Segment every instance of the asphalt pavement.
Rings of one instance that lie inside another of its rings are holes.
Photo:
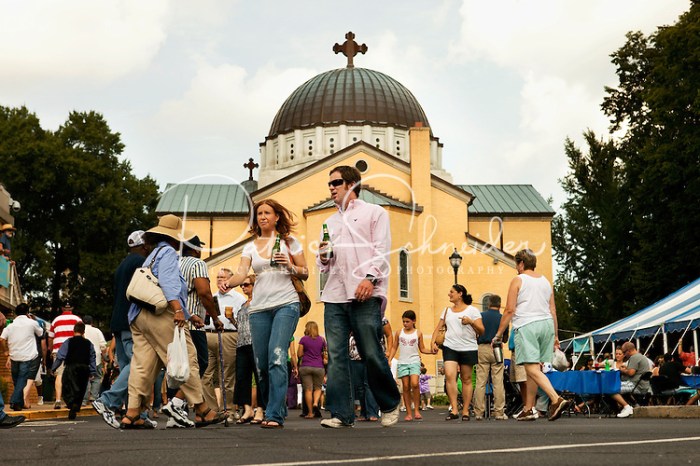
[[[102,464],[158,465],[165,464],[297,464],[306,466],[316,464],[359,464],[370,463],[413,465],[433,464],[448,465],[478,464],[510,466],[524,464],[553,465],[653,465],[700,464],[700,422],[696,419],[604,418],[564,417],[554,423],[541,419],[533,422],[501,421],[445,421],[445,408],[423,412],[423,421],[400,422],[393,428],[382,428],[378,423],[358,422],[353,428],[329,429],[320,427],[319,421],[300,419],[298,410],[291,410],[284,429],[268,430],[246,424],[226,427],[222,424],[199,429],[165,429],[165,415],[158,418],[159,426],[156,430],[123,431],[110,428],[97,416],[81,417],[74,421],[51,419],[25,422],[17,428],[0,431],[0,461],[4,464],[72,464],[83,465]]]

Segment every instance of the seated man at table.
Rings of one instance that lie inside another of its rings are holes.
[[[672,390],[678,388],[681,384],[681,374],[686,373],[690,374],[690,368],[683,365],[678,355],[668,353],[663,356],[663,361],[658,370],[658,375],[651,378],[650,382],[654,393],[657,394],[667,390]]]
[[[619,394],[612,395],[612,399],[615,400],[622,409],[616,417],[623,418],[630,417],[633,413],[633,409],[621,395],[634,392],[641,394],[648,393],[650,389],[649,382],[644,380],[640,380],[643,374],[650,371],[651,367],[647,358],[636,350],[636,346],[631,342],[625,342],[621,347],[626,359],[626,363],[620,368],[621,384],[621,390]]]

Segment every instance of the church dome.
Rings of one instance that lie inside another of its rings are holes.
[[[333,70],[317,75],[297,88],[283,104],[275,116],[266,139],[270,139],[297,129],[345,125],[389,126],[408,130],[420,121],[426,127],[430,126],[424,111],[413,94],[399,82],[383,73],[363,68],[348,67]]]

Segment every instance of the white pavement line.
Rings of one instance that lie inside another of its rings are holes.
[[[85,423],[88,421],[77,421],[55,420],[57,421],[49,420],[45,420],[41,421],[28,421],[21,424],[16,427],[21,428],[46,427],[61,425],[73,425],[81,423]]]
[[[530,452],[553,450],[559,450],[608,446],[622,446],[664,443],[672,443],[694,441],[700,440],[700,437],[687,437],[683,438],[653,439],[648,440],[609,442],[593,443],[562,445],[549,445],[541,446],[469,451],[418,454],[410,455],[382,456],[337,460],[305,461],[291,462],[249,464],[245,466],[281,466],[341,464],[347,464],[380,461],[392,461],[408,459],[429,458],[468,455],[476,455],[498,453],[507,453]]]

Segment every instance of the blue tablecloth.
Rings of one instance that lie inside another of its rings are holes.
[[[682,385],[685,386],[693,388],[700,389],[700,375],[682,375]]]
[[[582,395],[615,394],[620,392],[621,382],[619,371],[590,371],[580,371],[550,372],[546,374],[555,389],[559,392],[565,391]]]

